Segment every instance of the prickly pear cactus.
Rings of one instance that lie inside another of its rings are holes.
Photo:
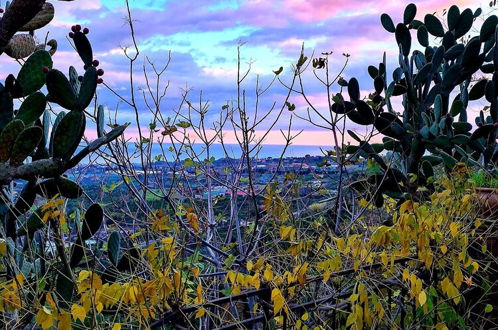
[[[371,144],[359,138],[353,131],[349,133],[360,145],[346,147],[348,152],[376,160],[383,171],[367,179],[378,187],[374,196],[378,206],[383,204],[383,193],[396,198],[422,198],[417,191],[419,186],[430,186],[430,178],[434,175],[433,166],[441,164],[449,170],[458,162],[482,166],[495,166],[498,161],[498,152],[495,147],[498,130],[498,16],[489,16],[480,27],[478,35],[468,36],[480,11],[462,10],[453,5],[447,12],[447,30],[436,16],[427,13],[422,20],[417,20],[417,7],[411,3],[405,9],[403,22],[395,25],[389,15],[383,14],[380,19],[383,27],[393,35],[399,48],[399,65],[388,75],[385,55],[381,64],[367,68],[373,81],[374,93],[362,99],[358,82],[354,77],[342,85],[348,89],[349,101],[339,94],[334,97],[335,103],[331,110],[339,114],[344,114],[352,121],[360,125],[371,125],[383,136],[383,143]],[[487,111],[481,111],[474,126],[468,121],[469,102],[483,98],[488,102]],[[389,167],[379,154],[385,150],[398,154],[399,162]],[[412,50],[413,39],[417,40],[424,51]],[[476,82],[473,77],[485,77]],[[437,40],[432,46],[429,39]],[[401,102],[392,102],[397,98]],[[400,108],[393,104],[402,104]]]
[[[76,68],[70,67],[69,78],[53,66],[52,55],[58,44],[53,40],[46,44],[51,47],[51,51],[45,50],[45,46],[37,47],[31,34],[15,34],[19,31],[31,31],[47,25],[54,17],[53,6],[44,1],[14,0],[8,7],[0,20],[0,50],[13,58],[27,58],[17,75],[9,74],[4,83],[0,83],[0,203],[0,236],[8,243],[4,260],[8,278],[14,278],[20,271],[29,281],[44,278],[45,288],[26,301],[38,301],[47,291],[54,290],[60,303],[59,308],[67,308],[75,293],[73,271],[78,267],[86,267],[86,242],[96,234],[104,221],[104,210],[96,204],[89,207],[80,226],[71,224],[78,234],[73,242],[64,242],[60,228],[65,225],[65,199],[80,198],[84,190],[75,182],[64,176],[65,172],[75,166],[90,153],[118,138],[127,126],[118,126],[106,134],[104,130],[103,110],[99,109],[97,119],[98,138],[76,153],[84,135],[87,119],[84,112],[94,98],[98,84],[102,82],[103,70],[98,68],[99,62],[94,59],[91,44],[87,37],[89,30],[73,25],[70,36],[82,61],[83,77],[79,78]],[[124,258],[130,258],[128,253],[120,253],[119,238],[114,233],[111,243],[109,269],[116,266]],[[64,108],[52,123],[48,109],[48,103],[57,104]],[[56,246],[57,253],[51,258],[42,258],[49,245]],[[17,316],[1,313],[2,322]],[[41,91],[45,86],[48,91],[47,96]],[[43,240],[41,236],[50,237],[50,241]],[[30,320],[29,312],[23,322]],[[16,185],[22,189],[16,191]]]

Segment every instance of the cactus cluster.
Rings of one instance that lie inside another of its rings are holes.
[[[53,39],[44,44],[37,44],[34,31],[42,28],[50,23],[53,19],[55,15],[55,10],[53,4],[43,1],[26,1],[25,5],[17,1],[11,3],[7,1],[5,9],[2,9],[2,13],[5,13],[2,18],[3,26],[3,32],[7,32],[4,38],[0,37],[0,47],[3,52],[14,59],[22,59],[27,57],[37,50],[45,49],[47,45],[51,47],[50,54],[53,55],[57,48],[57,42]],[[31,5],[31,9],[26,7]]]
[[[98,107],[96,120],[97,124],[98,138],[80,151],[75,153],[83,138],[87,119],[84,112],[94,98],[97,86],[102,80],[103,70],[96,67],[100,64],[93,57],[92,47],[87,37],[89,30],[74,25],[71,34],[75,47],[84,64],[84,74],[80,77],[73,66],[69,71],[69,78],[60,71],[53,68],[52,53],[43,49],[34,48],[26,36],[32,37],[32,31],[48,24],[54,16],[53,6],[43,1],[14,0],[5,10],[0,22],[0,50],[15,58],[27,58],[17,76],[10,74],[0,86],[0,215],[2,221],[2,236],[6,238],[7,252],[6,259],[7,277],[13,278],[20,270],[27,279],[48,278],[46,290],[55,289],[62,301],[70,302],[75,292],[73,271],[84,259],[86,243],[100,228],[104,218],[103,209],[96,203],[87,209],[80,226],[75,226],[76,238],[68,250],[61,234],[62,219],[53,213],[53,206],[56,200],[72,199],[82,197],[83,189],[64,175],[66,171],[74,167],[90,153],[111,142],[123,133],[127,126],[116,126],[109,132],[104,132],[104,107]],[[120,238],[116,232],[109,236],[109,266],[107,272],[115,268],[126,270],[121,264],[129,264],[135,254],[128,251],[120,252]],[[60,111],[53,123],[47,106],[48,102],[56,104],[69,111]],[[54,262],[47,266],[47,249],[51,243],[57,247]],[[14,187],[21,180],[25,182],[20,192],[16,195]],[[47,201],[33,211],[37,198]],[[51,241],[44,240],[50,230]],[[15,34],[20,31],[30,31],[30,34]],[[40,290],[40,297],[33,297],[33,302],[44,295]],[[49,93],[44,95],[44,86]],[[15,104],[21,105],[14,111]]]
[[[425,16],[423,22],[415,19],[417,11],[415,4],[409,4],[404,11],[403,22],[395,25],[389,15],[383,14],[380,19],[383,27],[394,36],[399,48],[399,65],[392,73],[392,79],[387,75],[386,56],[378,66],[368,66],[368,73],[373,80],[374,92],[364,99],[360,97],[360,88],[357,79],[353,78],[348,81],[342,81],[342,86],[347,88],[349,101],[345,100],[341,94],[335,95],[332,109],[335,113],[346,114],[349,119],[359,125],[373,125],[383,136],[382,143],[371,144],[361,139],[353,132],[348,132],[360,145],[348,145],[346,151],[375,160],[383,171],[367,179],[377,187],[374,197],[377,206],[383,205],[383,193],[398,199],[421,197],[417,189],[422,185],[431,187],[429,178],[433,176],[433,166],[441,164],[450,170],[458,161],[474,165],[488,166],[497,162],[496,138],[498,131],[498,16],[490,15],[481,26],[479,36],[468,36],[477,17],[481,14],[481,10],[466,9],[462,11],[454,4],[446,13],[446,30],[439,18],[429,13]],[[469,101],[483,98],[489,103],[476,119],[477,129],[473,130],[473,126],[468,120]],[[388,165],[380,154],[384,149],[398,156],[396,166]],[[412,50],[412,33],[424,51]],[[395,97],[401,97],[402,110],[396,108],[391,100]],[[429,38],[436,40],[437,46],[430,46]]]

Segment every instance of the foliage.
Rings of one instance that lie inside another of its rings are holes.
[[[83,195],[83,189],[75,182],[65,177],[65,172],[74,167],[91,152],[112,141],[122,134],[126,126],[118,126],[106,135],[102,135],[78,153],[74,155],[84,136],[87,118],[85,111],[94,97],[97,85],[101,80],[102,70],[97,70],[98,62],[93,60],[92,48],[86,36],[90,31],[74,25],[70,36],[79,55],[85,63],[85,75],[79,78],[75,68],[71,66],[69,79],[61,72],[53,68],[52,56],[56,50],[57,44],[54,39],[37,47],[34,43],[34,31],[50,23],[54,16],[54,6],[44,1],[24,1],[16,0],[8,4],[0,21],[0,50],[16,60],[25,59],[17,76],[8,74],[4,84],[0,84],[0,185],[1,189],[0,210],[3,226],[3,268],[5,280],[1,285],[4,293],[1,307],[3,314],[2,319],[6,327],[14,326],[13,321],[20,319],[16,326],[23,327],[30,323],[34,315],[30,309],[38,306],[41,301],[45,301],[47,292],[53,292],[59,308],[65,308],[72,298],[75,288],[72,268],[78,264],[84,253],[84,242],[93,236],[100,227],[103,219],[103,210],[97,203],[89,207],[81,224],[81,229],[77,229],[78,238],[71,245],[71,254],[68,258],[62,235],[69,231],[65,207],[67,198],[74,199]],[[37,313],[37,318],[46,329],[52,314],[46,307]],[[61,106],[70,112],[59,111],[56,121],[51,125],[51,113],[48,103]],[[70,318],[68,313],[60,309],[58,318],[62,328],[70,328]],[[97,120],[99,131],[103,132],[103,114],[100,110]],[[37,196],[47,202],[36,208]],[[14,188],[18,183],[23,185],[19,193]],[[41,91],[45,86],[48,92],[47,96]],[[24,285],[29,285],[32,289],[24,291]],[[44,50],[47,45],[52,47],[49,51]],[[17,34],[23,30],[30,34]],[[19,110],[13,110],[19,103]]]
[[[383,173],[369,179],[378,183],[374,198],[378,206],[382,205],[384,193],[397,199],[422,198],[426,195],[416,189],[421,186],[432,189],[430,179],[434,173],[434,165],[442,164],[450,171],[457,162],[464,162],[476,166],[494,166],[498,157],[496,146],[498,115],[497,93],[498,79],[498,60],[496,48],[498,18],[491,14],[480,27],[480,33],[476,36],[468,36],[481,10],[474,12],[470,9],[460,10],[455,4],[446,12],[448,30],[434,14],[425,15],[423,22],[415,19],[417,11],[415,4],[409,4],[405,9],[403,22],[395,26],[388,14],[382,14],[381,23],[387,31],[393,33],[399,48],[399,66],[392,71],[392,81],[388,76],[385,54],[382,64],[368,67],[368,72],[373,80],[375,92],[362,99],[357,79],[353,78],[344,83],[348,90],[349,102],[340,94],[336,95],[332,110],[338,113],[346,113],[350,120],[360,125],[373,125],[378,132],[384,136],[381,144],[371,144],[350,131],[351,136],[359,142],[359,146],[347,146],[347,151],[376,161],[383,168]],[[469,101],[479,100],[484,97],[489,103],[476,119],[477,130],[472,131],[473,125],[468,120]],[[379,155],[385,149],[397,155],[397,160],[390,164]],[[416,32],[416,39],[424,51],[412,50],[412,31]],[[437,46],[430,45],[429,35],[437,41]],[[401,102],[402,110],[397,109],[397,96]],[[384,176],[388,180],[379,180]]]
[[[471,179],[475,184],[478,188],[479,187],[498,188],[498,178],[490,173],[487,172],[483,170],[479,170],[472,173]]]
[[[102,235],[105,206],[94,202],[83,214],[81,207],[70,213],[66,203],[85,194],[81,186],[63,175],[90,153],[118,138],[126,126],[118,126],[105,135],[103,107],[95,108],[98,138],[75,155],[84,135],[87,118],[85,112],[94,97],[100,78],[86,30],[74,25],[70,36],[86,70],[81,79],[72,66],[68,77],[52,67],[50,51],[38,50],[29,55],[16,79],[12,74],[1,89],[0,179],[4,220],[0,252],[3,261],[0,285],[0,320],[6,328],[104,328],[108,329],[177,327],[192,328],[248,327],[262,323],[274,328],[321,329],[331,325],[337,328],[471,328],[481,326],[492,309],[486,300],[493,286],[495,258],[486,248],[491,228],[476,212],[475,179],[465,163],[477,163],[479,156],[492,163],[488,148],[494,147],[495,126],[484,125],[472,133],[459,131],[450,118],[459,114],[462,122],[467,104],[463,95],[455,101],[458,111],[449,106],[447,89],[463,84],[460,94],[465,95],[476,61],[465,62],[473,39],[452,59],[445,59],[446,51],[426,48],[426,55],[408,58],[409,34],[407,26],[416,26],[425,45],[424,29],[435,36],[458,39],[469,31],[469,10],[456,15],[453,7],[447,34],[432,14],[426,17],[425,24],[415,22],[416,7],[410,4],[404,12],[404,23],[395,27],[388,15],[381,16],[382,24],[397,35],[405,77],[386,87],[385,65],[372,69],[378,92],[366,101],[360,100],[359,87],[353,78],[347,84],[351,102],[337,94],[333,108],[355,121],[367,121],[392,139],[379,146],[361,140],[354,132],[350,133],[361,145],[348,148],[369,159],[366,182],[381,187],[372,202],[367,195],[344,198],[344,207],[360,208],[343,227],[340,236],[326,211],[328,202],[310,204],[306,212],[296,212],[295,204],[304,203],[299,193],[302,183],[295,173],[285,173],[282,183],[272,178],[257,195],[252,180],[250,118],[239,108],[245,158],[226,171],[230,181],[230,219],[235,226],[225,229],[222,217],[214,214],[216,199],[208,197],[207,202],[184,198],[181,194],[192,187],[176,186],[179,196],[161,195],[161,187],[150,187],[136,175],[126,175],[131,159],[119,164],[123,180],[101,188],[111,198],[120,190],[139,198],[140,212],[126,211],[127,222],[109,225],[110,235]],[[189,158],[175,158],[172,169],[194,177],[204,174],[209,196],[212,181],[221,180],[213,170],[214,159],[208,152],[212,141],[203,130],[207,157],[188,153]],[[204,129],[205,111],[201,104],[199,125],[189,115],[166,121],[164,138],[188,137],[187,129]],[[46,23],[52,14],[23,6],[21,1],[15,0],[3,16],[8,18],[18,11]],[[382,112],[383,105],[390,107],[389,98],[401,89],[404,98],[406,123],[390,110]],[[16,22],[16,29],[5,27],[6,18],[0,22],[0,44],[6,34],[11,40],[22,26],[38,26],[34,22]],[[410,79],[417,61],[431,68],[419,86]],[[149,139],[140,134],[138,143],[142,159],[153,138],[157,123],[151,123]],[[392,165],[379,155],[383,148],[398,153],[402,163]],[[60,112],[52,125],[46,108],[48,101],[70,111]],[[493,32],[484,30],[478,40],[494,45]],[[26,180],[19,197],[15,198],[14,180]],[[440,176],[437,168],[423,164],[443,163],[449,176]],[[247,219],[239,218],[238,204],[250,210]],[[14,117],[13,99],[23,99],[18,112]],[[427,102],[431,83],[435,83],[434,101]],[[313,60],[315,68],[327,66],[326,60]],[[298,72],[308,60],[302,55],[297,64]],[[151,207],[150,201],[165,201],[162,208]],[[238,203],[237,188],[243,193],[244,203]],[[425,138],[420,130],[427,126],[431,135]],[[234,238],[249,238],[250,242],[234,243]],[[438,156],[423,156],[426,149]],[[447,79],[458,70],[458,78]],[[294,105],[286,102],[288,109],[296,110]],[[480,142],[484,149],[473,150]],[[150,174],[144,166],[143,178]],[[383,204],[382,214],[375,208]],[[247,176],[242,174],[247,161]],[[495,88],[491,79],[485,84]],[[45,85],[48,95],[40,91]]]

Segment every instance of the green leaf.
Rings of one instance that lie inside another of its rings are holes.
[[[102,224],[104,215],[102,207],[98,204],[92,204],[87,210],[84,218],[82,223],[81,234],[81,239],[84,241],[90,238],[98,231]]]
[[[185,121],[181,121],[175,125],[177,125],[177,126],[185,129],[190,127],[191,125],[191,124]]]
[[[109,260],[111,261],[114,266],[117,266],[121,256],[120,255],[120,236],[118,232],[112,232],[109,237],[107,247]]]
[[[485,307],[485,313],[489,313],[492,312],[493,308],[494,307],[490,304],[487,304]]]

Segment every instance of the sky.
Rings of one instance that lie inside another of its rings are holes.
[[[247,90],[249,108],[254,109],[254,93],[257,75],[264,86],[274,78],[273,70],[283,67],[282,80],[288,82],[292,73],[291,66],[297,62],[303,43],[306,55],[334,51],[331,60],[332,72],[339,70],[344,60],[343,53],[350,54],[350,63],[343,74],[346,79],[357,77],[365,94],[373,87],[367,72],[368,65],[379,63],[385,50],[390,61],[396,61],[397,48],[393,36],[380,26],[380,15],[384,12],[389,13],[395,22],[401,21],[404,8],[409,2],[390,0],[277,0],[273,1],[253,0],[130,0],[131,13],[134,21],[136,39],[141,52],[137,64],[139,68],[145,61],[145,55],[158,66],[165,63],[171,50],[171,61],[163,83],[169,82],[168,96],[161,109],[165,116],[173,116],[173,110],[178,104],[182,89],[191,88],[191,101],[197,100],[201,90],[204,99],[210,102],[209,119],[216,120],[222,105],[236,98],[237,46],[243,43],[241,57],[243,66],[250,62],[252,70],[244,86]],[[49,37],[58,39],[59,49],[54,57],[55,67],[67,72],[68,66],[74,64],[82,72],[81,63],[66,37],[73,23],[88,27],[95,54],[105,72],[105,82],[126,98],[130,97],[128,65],[121,48],[131,45],[130,31],[126,23],[126,8],[123,0],[76,0],[72,1],[52,1],[56,8],[56,18],[49,27],[36,32],[41,41],[49,31]],[[300,119],[294,117],[292,131],[304,131],[293,143],[306,145],[319,143],[330,145],[333,141],[330,133],[319,129]],[[414,0],[418,8],[417,19],[423,19],[424,14],[437,12],[441,16],[442,10],[454,4],[475,9],[481,5],[478,1]],[[99,86],[99,103],[110,109],[118,109],[118,121],[124,122],[132,120],[133,113],[108,90]],[[327,105],[327,96],[323,87],[309,74],[306,86],[309,97],[320,110]],[[287,92],[285,87],[277,83],[261,99],[262,108],[268,107],[274,102],[281,104]],[[285,111],[266,142],[272,144],[283,143],[279,129],[285,129],[291,113]],[[146,127],[151,116],[140,99],[140,115]],[[302,98],[292,98],[299,113],[304,114],[305,104]],[[17,69],[11,60],[2,55],[0,62],[3,67]],[[137,70],[136,75],[137,89],[145,85],[145,78]],[[127,133],[133,136],[133,128]]]

